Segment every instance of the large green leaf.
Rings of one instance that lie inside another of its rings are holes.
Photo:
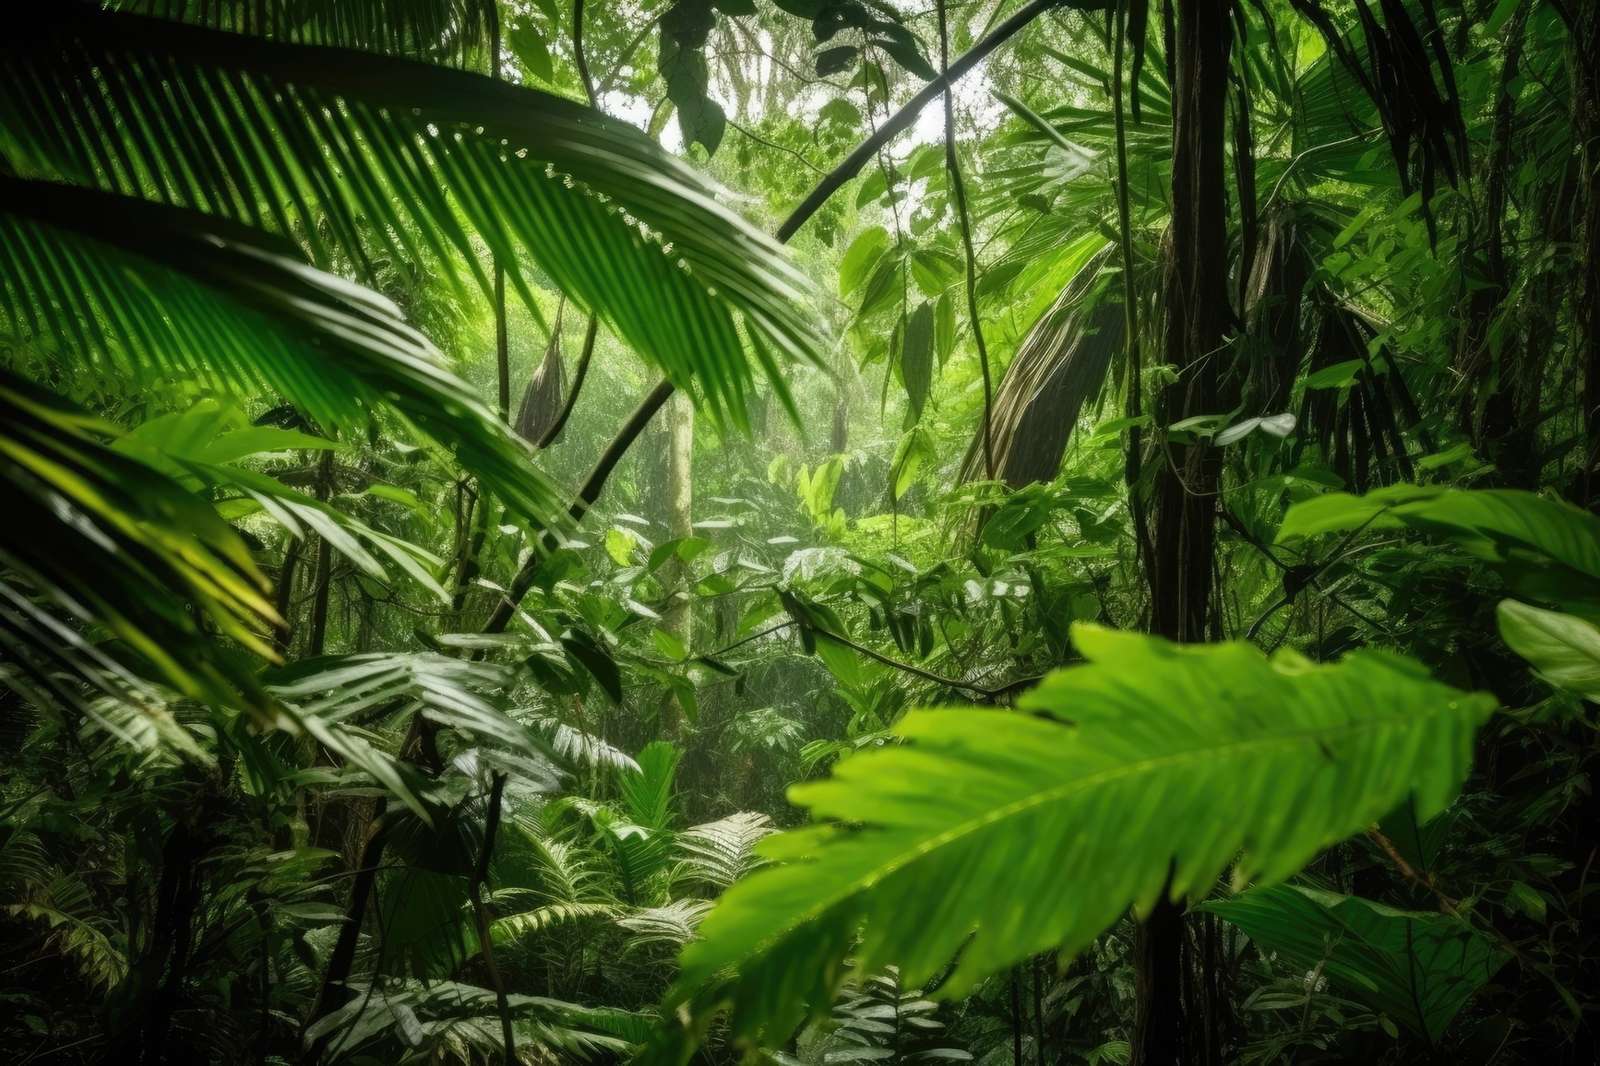
[[[1202,905],[1249,934],[1263,954],[1275,953],[1291,968],[1307,971],[1318,969],[1341,991],[1436,1042],[1461,1008],[1494,974],[1509,957],[1459,918],[1437,913],[1400,911],[1368,900],[1295,886],[1281,885]]]
[[[1600,701],[1600,627],[1574,615],[1546,610],[1509,599],[1500,602],[1497,608],[1497,623],[1502,638],[1511,649],[1527,661],[1550,683],[1592,701]]]
[[[809,287],[775,242],[725,206],[726,194],[633,128],[566,99],[460,71],[358,51],[283,43],[66,2],[19,11],[0,43],[0,143],[15,166],[133,196],[151,196],[309,240],[319,263],[330,263],[335,248],[368,276],[373,258],[432,262],[456,278],[463,262],[486,290],[489,284],[468,228],[486,243],[530,306],[534,300],[517,252],[525,251],[564,293],[605,319],[615,333],[683,388],[697,391],[714,414],[740,424],[753,374],[740,334],[780,393],[779,359],[812,358],[820,350],[814,320],[799,304]]]
[[[444,367],[442,355],[382,296],[306,265],[290,244],[217,216],[68,186],[0,178],[0,332],[51,343],[65,356],[98,359],[105,368],[133,375],[194,376],[207,383],[242,391],[267,386],[294,400],[325,426],[362,428],[377,408],[387,406],[453,449],[459,461],[489,482],[515,512],[542,523],[555,523],[565,510],[564,498],[534,469],[531,448],[507,428],[467,385]]]
[[[1150,637],[1078,624],[1072,635],[1087,664],[1055,672],[1019,702],[1022,713],[977,708],[912,712],[894,729],[905,743],[846,759],[830,780],[794,786],[790,797],[821,823],[764,840],[760,852],[777,863],[730,888],[688,949],[665,1014],[678,1019],[655,1044],[659,1061],[682,1061],[719,1008],[731,1005],[733,1036],[740,1041],[781,1041],[806,1014],[829,1003],[850,954],[861,973],[898,963],[908,983],[920,984],[960,954],[940,993],[959,996],[984,975],[1040,951],[1077,952],[1132,906],[1205,892],[1232,862],[1236,881],[1280,882],[1326,846],[1359,831],[1411,796],[1422,820],[1440,811],[1455,796],[1470,764],[1474,733],[1495,707],[1492,698],[1440,685],[1410,660],[1378,651],[1360,651],[1333,665],[1317,666],[1290,652],[1269,659],[1245,643],[1185,647]]]
[[[1437,486],[1397,485],[1358,496],[1332,492],[1294,505],[1288,511],[1278,533],[1279,542],[1290,543],[1320,534],[1403,527],[1449,540],[1500,569],[1512,587],[1530,598],[1558,603],[1589,618],[1600,617],[1600,517],[1549,497],[1518,490],[1466,490]]]

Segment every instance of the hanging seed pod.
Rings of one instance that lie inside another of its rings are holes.
[[[1033,325],[1006,371],[994,396],[992,442],[998,479],[1015,488],[1034,482],[1047,482],[1054,478],[1083,405],[1103,392],[1114,355],[1123,348],[1124,320],[1121,301],[1097,283],[1111,250],[1110,246],[1080,269],[1055,302]],[[959,477],[964,481],[983,476],[982,438],[975,436],[963,461]]]
[[[516,432],[528,442],[538,445],[561,412],[564,392],[564,369],[562,353],[561,330],[564,308],[564,301],[558,307],[557,314],[543,358],[531,377],[524,393],[514,425]]]

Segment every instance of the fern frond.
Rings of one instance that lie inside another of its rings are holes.
[[[681,869],[685,879],[700,881],[719,891],[728,887],[761,864],[761,858],[755,853],[756,845],[773,831],[768,816],[754,812],[740,812],[719,820],[685,829],[677,835],[676,844],[683,857]]]
[[[618,919],[617,924],[630,932],[629,947],[635,949],[644,947],[665,945],[674,949],[680,948],[692,939],[700,922],[712,906],[710,901],[691,899],[677,899],[661,906],[641,908]]]
[[[558,926],[592,919],[613,917],[619,911],[615,904],[595,902],[550,903],[549,904],[498,919],[491,925],[491,933],[496,943],[513,942]]]

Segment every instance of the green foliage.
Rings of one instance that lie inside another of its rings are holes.
[[[891,968],[884,973],[869,977],[857,986],[845,988],[833,1007],[822,1044],[821,1060],[824,1064],[874,1062],[897,1064],[972,1061],[972,1054],[949,1037],[945,1022],[940,1019],[940,1005],[926,997],[922,989],[903,989],[897,970]],[[814,1052],[801,1060],[813,1059]]]
[[[1562,1062],[1582,1057],[1600,978],[1591,884],[1600,595],[1591,176],[1574,147],[1597,142],[1592,4],[1342,5],[1313,0],[1178,6],[1170,35],[1143,0],[910,5],[879,0],[669,0],[580,6],[558,0],[77,0],[18,9],[0,56],[0,642],[0,1044],[50,1062],[463,1062],[675,1061],[1085,1063]],[[1179,648],[1140,636],[1176,599],[1212,646]],[[514,401],[533,394],[564,431],[540,451]],[[950,146],[933,74],[952,68]]]
[[[187,696],[225,706],[242,697],[264,711],[261,689],[247,668],[216,647],[197,622],[196,613],[246,648],[269,653],[262,630],[276,618],[264,580],[241,538],[200,498],[161,473],[107,446],[118,429],[9,374],[0,378],[0,475],[14,512],[9,534],[0,540],[0,562],[26,580],[29,589],[78,624],[101,624],[132,653],[132,663],[63,624],[10,581],[0,587],[6,621],[4,643],[32,684],[75,709],[84,706],[70,685],[87,684],[92,691],[142,707],[159,723],[168,718],[152,681]],[[189,746],[180,732],[164,727],[165,739]],[[59,669],[70,679],[65,688],[55,680]]]
[[[1203,907],[1245,931],[1262,951],[1278,954],[1287,965],[1328,979],[1349,995],[1436,1043],[1462,1007],[1507,962],[1507,956],[1460,918],[1444,914],[1400,911],[1368,900],[1301,887],[1282,885],[1245,892],[1231,899],[1209,902]]]
[[[0,137],[30,166],[121,195],[138,195],[147,181],[191,207],[285,235],[302,231],[323,263],[333,248],[368,271],[374,255],[433,262],[455,278],[459,255],[487,289],[463,220],[487,243],[531,307],[537,305],[516,254],[525,249],[564,292],[602,315],[618,334],[683,388],[697,388],[714,415],[742,425],[752,374],[738,330],[747,329],[754,361],[781,392],[778,359],[813,359],[819,338],[795,302],[806,285],[771,241],[718,203],[717,188],[630,128],[555,96],[407,60],[356,52],[327,52],[125,14],[92,13],[74,4],[48,14],[32,13],[4,44],[13,75],[0,99]],[[180,134],[168,93],[181,97],[188,136]],[[646,293],[658,294],[675,312],[660,316]],[[102,113],[115,118],[110,142],[99,123]],[[196,187],[178,178],[190,172],[209,179]],[[115,64],[117,78],[101,77],[104,64]]]
[[[1590,701],[1600,698],[1600,628],[1583,618],[1559,612],[1545,610],[1512,600],[1502,600],[1497,608],[1497,619],[1501,636],[1510,648],[1525,659],[1550,683]]]
[[[661,1061],[677,1060],[698,1039],[717,1007],[732,1006],[732,1034],[741,1040],[779,1041],[815,1003],[828,1001],[854,943],[854,968],[869,972],[893,961],[912,982],[923,982],[960,953],[939,994],[960,995],[986,974],[1043,949],[1077,953],[1128,908],[1204,892],[1231,863],[1235,882],[1281,882],[1314,856],[1412,796],[1421,819],[1443,810],[1464,779],[1476,730],[1495,706],[1489,696],[1464,694],[1432,681],[1414,662],[1366,651],[1331,666],[1315,666],[1288,652],[1270,661],[1244,644],[1184,648],[1151,638],[1079,625],[1072,636],[1088,664],[1051,674],[1018,705],[1030,714],[981,709],[913,712],[894,728],[907,743],[843,761],[829,781],[795,787],[791,796],[823,824],[774,837],[761,852],[783,864],[733,888],[701,927],[704,939],[689,947],[668,1008],[690,1010],[685,1030],[661,1038]]]

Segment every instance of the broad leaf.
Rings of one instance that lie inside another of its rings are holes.
[[[1600,618],[1600,518],[1556,499],[1518,490],[1465,490],[1435,486],[1397,485],[1360,496],[1332,492],[1291,506],[1278,532],[1278,542],[1291,542],[1319,534],[1388,528],[1407,528],[1450,540],[1468,552],[1496,565],[1512,587],[1527,597],[1557,603],[1588,618]]]
[[[680,1019],[655,1044],[657,1061],[683,1061],[720,1007],[732,1007],[732,1034],[738,1041],[782,1041],[809,1010],[828,1003],[847,965],[866,973],[897,963],[909,983],[920,984],[960,954],[939,993],[957,997],[986,975],[1042,950],[1076,953],[1131,907],[1146,909],[1162,897],[1205,893],[1231,863],[1236,882],[1276,883],[1291,875],[1321,849],[1365,828],[1409,796],[1425,820],[1454,797],[1470,765],[1474,733],[1494,708],[1492,697],[1451,690],[1402,657],[1366,650],[1324,667],[1287,652],[1269,659],[1245,643],[1191,646],[1079,624],[1072,637],[1088,663],[1056,672],[1019,702],[1021,713],[990,709],[916,711],[894,727],[903,743],[845,759],[830,780],[798,785],[790,793],[820,824],[769,838],[759,852],[776,863],[730,889],[687,950],[665,1014]]]
[[[1574,615],[1546,610],[1508,599],[1500,601],[1496,612],[1499,631],[1506,644],[1529,663],[1551,684],[1592,701],[1600,701],[1600,627]]]

